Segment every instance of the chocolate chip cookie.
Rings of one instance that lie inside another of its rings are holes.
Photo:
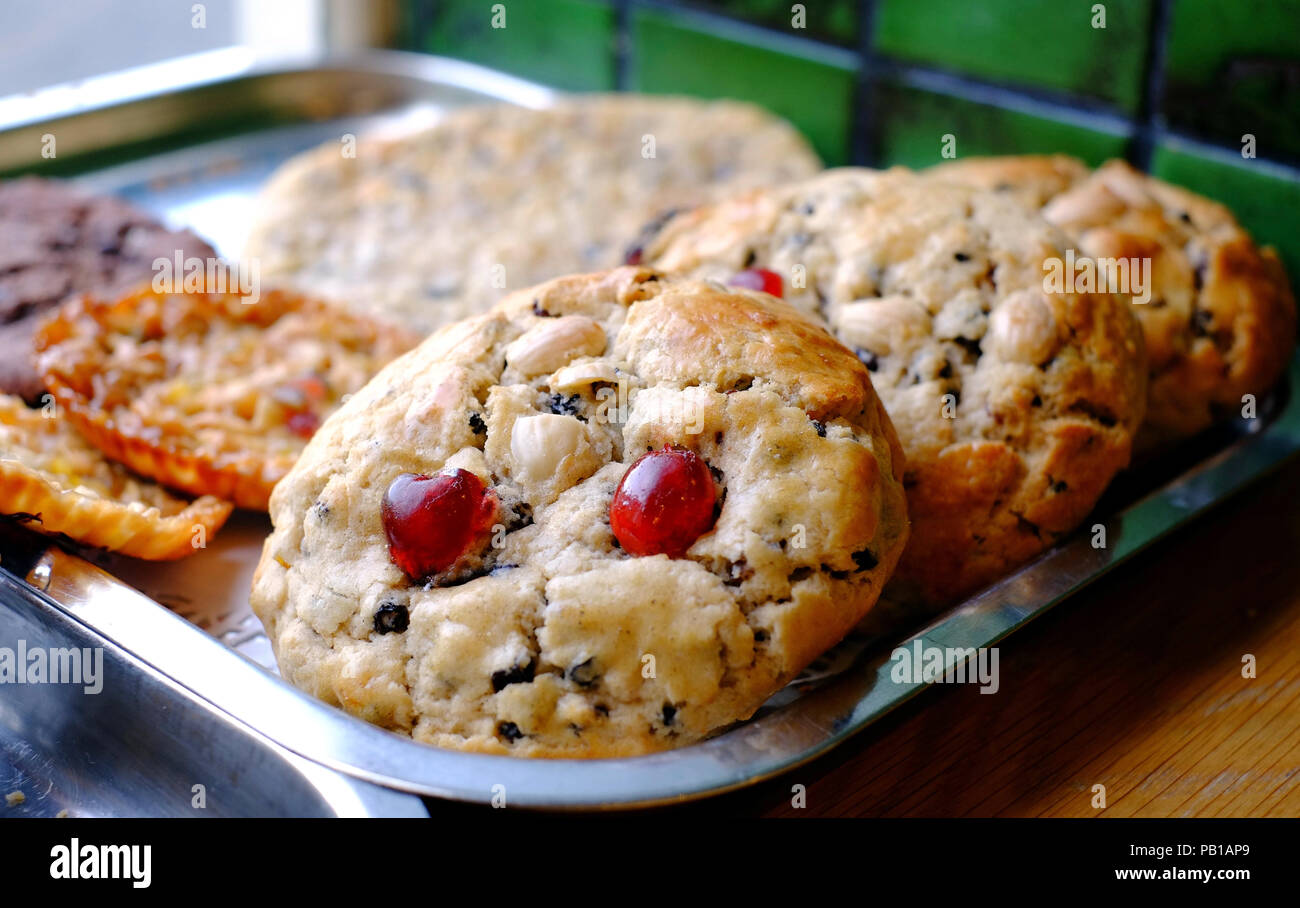
[[[750,714],[869,611],[902,550],[907,532],[900,447],[861,362],[812,321],[776,299],[703,281],[667,281],[646,268],[626,267],[603,273],[563,278],[512,295],[487,314],[445,327],[388,367],[327,420],[270,500],[274,530],[266,544],[250,596],[288,681],[358,716],[440,747],[524,756],[593,757],[639,754],[688,744]]]
[[[153,217],[114,197],[86,195],[69,184],[32,177],[0,183],[0,390],[36,400],[43,388],[32,358],[33,334],[40,317],[71,295],[78,293],[114,294],[151,279],[154,259],[174,258],[178,250],[186,257],[216,257],[210,246],[188,231],[171,231]]]
[[[906,171],[838,169],[800,183],[754,192],[678,215],[664,223],[641,249],[646,263],[665,271],[771,288],[825,323],[865,363],[900,436],[907,458],[906,483],[913,534],[888,593],[892,600],[930,607],[951,603],[1003,576],[1078,526],[1116,472],[1125,466],[1144,407],[1146,366],[1140,330],[1126,301],[1108,294],[1047,292],[1043,263],[1063,255],[1069,240],[1023,205],[1000,195],[922,178]]]
[[[1150,261],[1150,287],[1139,290],[1146,301],[1133,306],[1144,333],[1151,369],[1147,418],[1138,440],[1141,447],[1154,447],[1194,434],[1226,416],[1241,414],[1246,395],[1261,396],[1279,380],[1295,345],[1296,304],[1281,263],[1271,248],[1258,248],[1225,206],[1137,171],[1124,161],[1110,161],[1094,172],[1070,158],[1024,157],[961,160],[933,168],[926,173],[941,179],[1003,189],[1041,207],[1043,216],[1068,234],[1085,256]]]
[[[272,177],[258,204],[245,254],[259,260],[265,280],[288,284],[400,322],[420,332],[483,310],[509,292],[563,274],[621,265],[625,239],[656,213],[772,182],[806,177],[820,170],[820,163],[804,139],[788,124],[746,103],[622,95],[575,96],[543,111],[498,105],[461,109],[426,131],[402,139],[361,139],[350,158],[338,141],[289,162]]]

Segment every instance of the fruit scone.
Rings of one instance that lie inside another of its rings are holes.
[[[107,460],[81,437],[64,414],[54,407],[28,408],[19,397],[0,394],[0,514],[19,520],[29,528],[136,557],[154,560],[179,558],[197,551],[225,522],[233,506],[209,495],[191,501],[177,496]]]
[[[1044,218],[1064,230],[1086,256],[1150,261],[1150,286],[1133,290],[1150,301],[1133,305],[1143,327],[1150,366],[1148,410],[1138,446],[1152,448],[1194,434],[1226,416],[1241,413],[1245,395],[1262,395],[1280,379],[1295,343],[1297,308],[1281,263],[1271,248],[1259,248],[1223,205],[1141,173],[1122,161],[1110,161],[1092,173],[1080,162],[1066,157],[1020,157],[963,159],[929,169],[927,175],[1013,193],[1042,208]]]
[[[293,285],[396,320],[420,332],[486,309],[507,293],[559,275],[619,266],[626,237],[658,213],[751,187],[809,176],[822,168],[814,152],[792,126],[750,104],[622,94],[573,96],[541,111],[500,104],[456,110],[430,129],[400,139],[361,139],[350,157],[336,141],[288,162],[272,177],[259,200],[245,254],[258,260],[266,280]]]
[[[913,533],[888,593],[892,602],[940,607],[995,581],[1075,528],[1128,458],[1144,407],[1146,370],[1140,330],[1125,301],[1107,294],[1047,293],[1043,284],[1043,262],[1062,255],[1068,240],[1022,204],[994,193],[923,179],[909,172],[838,169],[800,183],[755,192],[677,215],[644,240],[640,253],[646,263],[662,270],[767,288],[827,322],[838,337],[863,360],[899,434],[907,457],[906,487]]]
[[[274,530],[266,543],[250,596],[288,681],[360,717],[439,747],[537,757],[596,757],[638,754],[688,744],[749,715],[815,657],[840,640],[873,605],[907,535],[901,449],[863,366],[822,329],[779,300],[706,282],[666,280],[647,269],[627,268],[563,278],[512,295],[488,313],[444,328],[388,367],[328,420],[270,499]]]
[[[188,231],[170,231],[155,218],[117,198],[87,194],[69,184],[32,177],[0,182],[0,392],[17,394],[35,402],[43,390],[34,360],[33,335],[40,319],[69,296],[80,293],[115,294],[150,279],[155,259],[173,259],[178,252],[184,257],[213,258],[216,254],[210,246]]]
[[[214,495],[249,509],[265,510],[272,486],[285,474],[317,427],[347,394],[357,390],[387,362],[415,345],[414,336],[328,304],[288,292],[272,291],[255,298],[236,294],[164,293],[145,288],[117,299],[80,298],[67,302],[39,327],[35,341],[42,380],[74,426],[105,455],[167,486],[196,495]]]

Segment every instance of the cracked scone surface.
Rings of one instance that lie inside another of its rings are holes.
[[[839,169],[800,183],[751,193],[678,215],[666,222],[645,246],[645,263],[666,271],[722,280],[747,267],[766,268],[782,275],[788,300],[822,319],[867,365],[906,450],[911,539],[889,590],[890,601],[937,606],[955,601],[1002,576],[1078,526],[1116,472],[1126,465],[1145,402],[1145,369],[1141,333],[1128,303],[1110,295],[1044,293],[1042,262],[1062,253],[1068,240],[1017,201],[989,192],[927,180],[906,171]]]
[[[1271,248],[1259,248],[1225,206],[1140,172],[1116,159],[1091,172],[1080,162],[1070,158],[1025,156],[962,160],[932,168],[926,173],[939,178],[1008,191],[1041,208],[1044,217],[1067,233],[1086,256],[1151,260],[1151,301],[1133,307],[1143,327],[1150,366],[1148,413],[1138,444],[1147,448],[1186,437],[1242,410],[1244,394],[1262,395],[1280,379],[1295,343],[1296,305],[1280,260]]]
[[[742,189],[809,176],[822,168],[815,154],[794,127],[756,107],[740,102],[621,95],[572,96],[545,110],[529,110],[502,104],[458,110],[427,130],[399,139],[361,137],[354,157],[344,157],[337,141],[292,160],[274,175],[260,197],[245,256],[258,259],[267,282],[286,283],[401,322],[422,332],[486,309],[510,292],[564,274],[597,270],[622,264],[625,243],[646,220],[674,207],[718,198]]]
[[[630,755],[684,745],[746,717],[868,612],[900,553],[907,533],[900,447],[861,363],[812,322],[773,298],[696,281],[671,282],[630,266],[600,274],[562,278],[512,296],[487,314],[446,327],[382,372],[327,421],[271,499],[273,524],[254,582],[251,603],[268,630],[283,675],[298,686],[365,719],[442,747],[547,758]],[[468,469],[494,488],[502,504],[498,536],[456,586],[413,584],[390,560],[379,510],[386,486],[401,473],[431,474],[445,467]],[[629,464],[646,450],[686,446],[710,465],[721,504],[715,524],[680,557],[631,557],[616,544],[608,518],[612,493]],[[379,609],[406,614],[405,630],[377,631]]]

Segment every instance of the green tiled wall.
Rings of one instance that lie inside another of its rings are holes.
[[[1178,0],[1173,9],[1165,67],[1166,89],[1162,112],[1171,124],[1235,146],[1247,132],[1255,136],[1260,156],[1300,159],[1300,0]]]
[[[510,0],[506,2],[475,0],[439,0],[434,6],[426,34],[414,36],[418,47],[428,52],[461,58],[568,90],[612,90],[616,84],[614,59],[615,15],[610,5],[599,0]],[[504,27],[493,27],[494,7],[499,5],[504,13]]]
[[[1151,0],[1110,0],[1104,4],[1104,27],[1092,27],[1103,22],[1090,3],[1073,0],[1000,0],[991,3],[972,0],[883,0],[878,5],[874,47],[883,54],[996,80],[1087,97],[1115,104],[1126,111],[1136,111],[1141,97]]]
[[[407,0],[412,47],[475,61],[572,91],[620,89],[745,98],[764,105],[801,127],[828,163],[928,165],[939,161],[943,134],[955,135],[957,155],[1060,151],[1097,163],[1117,155],[1228,204],[1261,239],[1278,246],[1295,280],[1300,275],[1300,0],[804,0],[802,29],[794,27],[795,4],[786,0]],[[507,29],[491,28],[494,1],[506,8]],[[1245,134],[1254,135],[1258,160],[1240,157]],[[1099,4],[1105,8],[1105,28],[1093,27]]]
[[[956,157],[999,154],[1050,153],[1064,149],[1096,165],[1109,158],[1123,156],[1126,137],[1046,117],[890,84],[877,87],[873,109],[878,119],[875,159],[880,164],[921,168],[942,162],[943,136],[953,135]]]
[[[847,45],[854,45],[859,31],[861,3],[857,0],[814,0],[800,4],[803,8],[797,26],[793,8],[796,4],[787,0],[687,0],[689,7],[723,13],[737,19],[824,39]]]
[[[715,97],[724,96],[756,102],[789,119],[804,132],[827,163],[846,163],[855,77],[852,68],[816,59],[802,53],[779,49],[779,41],[750,39],[733,34],[723,37],[702,29],[691,17],[650,10],[635,10],[631,24],[629,89],[653,93],[681,93]]]

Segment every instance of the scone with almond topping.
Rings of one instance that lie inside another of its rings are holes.
[[[384,370],[325,423],[270,499],[274,530],[266,543],[250,596],[288,681],[356,715],[439,747],[536,757],[598,757],[640,754],[688,744],[749,715],[812,660],[843,637],[872,607],[908,535],[900,447],[864,367],[821,328],[789,306],[764,295],[698,281],[669,281],[644,268],[562,278],[512,295],[488,313],[444,328]]]
[[[892,601],[930,608],[954,602],[1003,576],[1078,526],[1117,471],[1125,466],[1144,409],[1146,368],[1141,333],[1126,301],[1110,295],[1047,292],[1043,263],[1062,256],[1069,240],[1020,203],[997,194],[925,179],[909,172],[838,169],[800,183],[754,192],[678,215],[661,225],[640,249],[646,263],[669,272],[769,288],[823,321],[863,360],[899,434],[907,457],[906,485],[913,532],[888,594]]]
[[[500,104],[457,109],[431,128],[400,138],[361,138],[353,156],[345,156],[338,141],[293,159],[274,174],[260,197],[244,254],[259,261],[264,279],[294,286],[423,331],[484,311],[508,293],[560,275],[619,266],[626,238],[651,217],[677,206],[695,204],[749,188],[813,175],[822,165],[804,138],[790,124],[748,103],[625,94],[571,96],[541,111]]]
[[[1149,300],[1133,307],[1143,327],[1150,366],[1148,411],[1138,446],[1153,447],[1194,434],[1226,416],[1240,413],[1247,395],[1261,396],[1280,379],[1295,344],[1296,305],[1283,268],[1272,248],[1258,248],[1225,206],[1140,172],[1116,159],[1090,173],[1082,163],[1066,157],[971,158],[940,165],[926,172],[933,177],[1012,192],[1041,209],[1045,219],[1063,229],[1086,256],[1150,261],[1150,287],[1132,289]]]

